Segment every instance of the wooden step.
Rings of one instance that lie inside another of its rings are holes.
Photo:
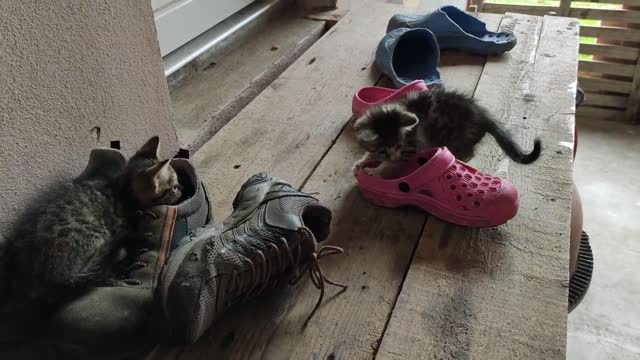
[[[300,13],[281,14],[281,19],[275,20],[268,24],[258,33],[244,44],[227,53],[211,56],[202,71],[197,72],[170,92],[174,113],[175,124],[180,144],[192,152],[197,150],[260,93],[323,34],[325,26],[323,22],[304,19]]]

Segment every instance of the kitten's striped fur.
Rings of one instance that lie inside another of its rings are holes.
[[[357,163],[354,170],[358,170],[373,160],[395,161],[401,158],[403,153],[417,151],[421,152],[432,148],[445,146],[459,159],[466,161],[473,157],[475,147],[487,133],[491,134],[506,154],[514,161],[523,164],[533,163],[539,156],[541,149],[541,141],[535,138],[533,150],[529,153],[524,153],[506,130],[491,117],[486,109],[476,103],[474,99],[461,93],[440,88],[428,91],[411,93],[399,101],[374,107],[354,122],[354,129],[359,143],[367,152],[364,158]]]
[[[138,210],[155,205],[177,203],[180,199],[182,190],[176,175],[168,160],[160,161],[157,154],[160,139],[154,136],[128,162],[124,169],[118,173],[77,179],[50,189],[49,201],[37,203],[12,231],[13,235],[11,240],[14,257],[15,276],[13,289],[16,295],[34,300],[44,300],[55,303],[89,287],[106,283],[111,275],[111,266],[117,251],[129,237],[131,217]]]

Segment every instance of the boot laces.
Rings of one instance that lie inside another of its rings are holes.
[[[122,282],[128,285],[137,286],[142,284],[141,280],[136,279],[131,276],[134,271],[147,267],[149,264],[145,262],[137,260],[140,256],[150,251],[150,249],[145,247],[140,247],[133,249],[134,253],[129,258],[132,262],[124,268]],[[151,210],[146,209],[136,211],[136,216],[141,219],[137,221],[144,221],[144,218],[150,218],[154,220],[159,218],[158,214]],[[150,232],[145,232],[140,234],[145,241],[151,239],[154,234]]]
[[[290,286],[299,282],[304,275],[308,273],[313,284],[320,292],[317,302],[303,324],[306,327],[323,302],[325,294],[325,283],[341,288],[339,295],[346,290],[347,286],[330,280],[325,276],[318,261],[327,256],[340,254],[344,252],[342,248],[329,245],[318,248],[316,240],[311,231],[305,228],[301,228],[297,231],[302,234],[301,241],[293,250],[289,245],[288,241],[282,236],[275,237],[274,242],[266,242],[276,256],[269,261],[262,251],[256,249],[251,254],[240,253],[242,259],[249,267],[250,271],[246,272],[234,271],[232,275],[231,287],[229,291],[231,300],[244,293],[240,301],[244,301],[262,292],[273,282],[280,279],[276,276],[272,278],[272,275],[284,273],[291,266],[292,275],[288,282]],[[303,242],[309,242],[313,249],[308,260],[301,264]]]

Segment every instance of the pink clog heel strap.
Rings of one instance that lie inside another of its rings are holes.
[[[427,86],[423,80],[416,80],[399,89],[394,89],[375,86],[362,88],[355,93],[352,102],[352,110],[354,117],[358,118],[364,114],[370,107],[384,103],[396,100],[411,92],[419,92],[427,90]]]

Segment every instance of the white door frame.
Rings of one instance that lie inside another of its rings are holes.
[[[153,8],[159,44],[162,57],[173,51],[220,22],[251,3],[256,0],[151,0],[151,4]]]

